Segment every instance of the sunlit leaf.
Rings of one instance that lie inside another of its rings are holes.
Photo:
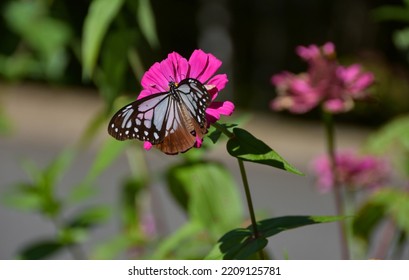
[[[199,222],[218,236],[227,229],[237,226],[241,222],[242,214],[241,201],[237,187],[230,173],[220,164],[213,162],[198,162],[192,163],[188,163],[174,166],[167,172],[168,184],[177,201],[186,209],[192,220]]]
[[[234,157],[238,158],[242,160],[271,166],[277,168],[299,175],[304,175],[294,167],[284,160],[280,155],[267,145],[263,142],[255,137],[251,134],[245,130],[240,128],[234,128],[233,131],[235,137],[231,138],[227,143],[227,149],[230,155]]]
[[[91,255],[92,259],[97,259],[110,260],[118,258],[124,258],[121,254],[125,252],[130,249],[133,243],[133,240],[129,239],[126,235],[120,235],[97,246],[97,247]]]
[[[85,184],[92,185],[92,182],[107,168],[111,165],[113,161],[119,157],[119,156],[124,150],[127,147],[128,143],[124,141],[118,141],[113,139],[112,140],[110,136],[104,144],[103,144],[94,161],[83,182]]]
[[[371,152],[376,153],[384,153],[392,149],[401,148],[406,148],[409,152],[409,116],[405,115],[397,118],[388,123],[375,133],[371,135],[366,146]]]
[[[91,77],[98,57],[102,41],[109,26],[122,6],[124,1],[122,0],[93,0],[91,4],[87,15],[85,19],[83,33],[82,56],[84,70],[83,75],[85,77]]]
[[[14,186],[9,192],[2,193],[1,198],[2,203],[8,206],[18,210],[27,211],[38,211],[42,208],[43,200],[37,189],[33,186],[29,184],[19,184]]]
[[[185,242],[202,231],[203,231],[203,227],[197,223],[193,222],[189,222],[179,228],[171,235],[159,243],[153,254],[148,258],[153,259],[165,259],[169,258],[173,256],[174,251],[181,247],[184,248],[186,244]]]
[[[152,8],[150,4],[150,0],[139,0],[139,5],[137,11],[137,19],[142,32],[145,37],[151,46],[152,47],[157,48],[159,45],[159,41],[157,36],[156,29],[155,19]]]

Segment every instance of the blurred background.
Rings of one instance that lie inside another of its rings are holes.
[[[187,160],[200,156],[222,163],[242,197],[239,171],[235,160],[229,158],[223,144],[182,156],[168,157],[156,151],[142,152],[138,144],[118,144],[107,139],[106,124],[115,109],[136,97],[140,90],[140,77],[154,62],[161,61],[173,50],[188,58],[197,47],[213,54],[224,62],[218,73],[227,73],[229,82],[219,99],[233,101],[237,107],[232,122],[238,122],[272,147],[307,176],[301,177],[266,167],[247,164],[256,207],[261,217],[302,214],[321,215],[334,215],[332,196],[319,194],[314,187],[314,179],[309,173],[311,159],[326,150],[318,110],[299,116],[272,112],[269,105],[276,92],[270,81],[272,75],[285,70],[297,73],[305,71],[306,65],[295,53],[296,46],[334,42],[339,60],[344,64],[359,63],[376,75],[376,85],[371,89],[375,100],[370,104],[358,104],[351,113],[337,116],[337,143],[339,147],[360,149],[374,132],[393,119],[409,111],[409,55],[409,1],[387,0],[291,0],[257,1],[197,0],[188,1],[130,0],[101,0],[72,2],[65,0],[3,0],[0,4],[0,183],[0,258],[111,258],[144,257],[147,251],[157,258],[197,258],[201,255],[184,255],[175,249],[169,254],[155,252],[153,244],[176,234],[189,218],[183,205],[172,197],[166,187],[170,168],[178,165],[181,157]],[[269,250],[278,258],[303,259],[339,259],[336,224],[326,224],[297,229],[270,239]],[[177,244],[196,244],[192,240],[186,241],[182,234],[160,247],[164,250]],[[199,253],[207,250],[197,245]],[[149,239],[150,235],[159,236],[153,241]],[[149,184],[149,191],[141,192]]]

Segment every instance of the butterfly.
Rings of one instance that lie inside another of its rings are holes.
[[[108,127],[108,133],[118,140],[138,139],[143,141],[147,141],[162,151],[167,154],[175,154],[187,151],[195,145],[197,138],[202,139],[207,132],[206,108],[209,106],[211,99],[208,92],[202,83],[195,79],[191,78],[187,78],[177,83],[173,81],[169,82],[169,91],[150,95],[135,101],[121,108],[112,118]]]

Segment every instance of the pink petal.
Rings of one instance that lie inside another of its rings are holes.
[[[228,81],[227,76],[226,74],[219,74],[214,76],[205,84],[209,85],[213,85],[216,86],[217,90],[220,91],[224,88]]]
[[[161,68],[160,63],[156,62],[156,63],[152,65],[148,71],[143,75],[141,82],[142,87],[147,90],[148,90],[152,93],[155,93],[167,91],[169,82],[167,78],[165,77],[161,71]]]
[[[167,59],[163,60],[160,64],[160,68],[163,75],[168,81],[179,82],[187,77],[188,64],[187,60],[177,53],[173,52],[168,55]]]
[[[273,75],[271,78],[271,80],[272,84],[278,87],[282,86],[288,83],[289,79],[295,75],[286,71],[281,73]]]
[[[331,99],[324,102],[324,108],[329,112],[334,113],[338,113],[345,112],[351,109],[351,107],[350,103],[340,99]]]
[[[319,57],[320,53],[320,50],[318,46],[316,45],[311,45],[307,47],[303,46],[299,46],[296,48],[296,52],[300,57],[306,61]]]
[[[195,146],[198,148],[200,148],[202,145],[203,140],[199,137],[197,135],[196,137],[196,141]]]
[[[339,66],[336,71],[338,76],[343,82],[348,83],[353,81],[361,71],[361,66],[358,64],[352,64],[354,65],[346,66]]]
[[[322,46],[322,50],[324,54],[328,57],[331,57],[335,55],[335,46],[332,42],[328,42],[326,43]]]
[[[373,74],[369,72],[365,73],[362,73],[360,76],[355,82],[353,87],[355,91],[362,91],[366,89],[374,83],[375,78]]]
[[[212,102],[208,108],[206,110],[206,116],[208,120],[209,123],[213,123],[220,119],[220,115],[224,115],[229,116],[234,112],[235,107],[233,103],[229,101],[226,101],[222,102]]]
[[[144,149],[146,150],[150,150],[153,146],[150,142],[146,141],[145,141],[143,145]]]
[[[188,74],[190,78],[194,78],[198,80],[202,83],[207,84],[207,82],[221,66],[222,62],[215,57],[211,54],[207,54],[200,50],[195,50],[192,54],[189,60],[190,69]]]

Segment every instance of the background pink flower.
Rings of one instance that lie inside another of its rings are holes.
[[[142,76],[141,84],[143,88],[138,98],[139,99],[156,93],[169,91],[169,82],[173,82],[178,83],[187,78],[194,78],[201,82],[206,88],[211,97],[211,102],[206,111],[206,116],[208,124],[213,123],[220,119],[220,115],[226,115],[230,116],[233,112],[235,107],[233,103],[229,101],[219,102],[214,101],[220,92],[225,86],[228,81],[226,74],[215,74],[220,67],[222,62],[210,53],[206,53],[201,50],[195,50],[188,60],[175,52],[170,53],[167,58],[152,65],[148,71]],[[144,148],[149,149],[153,146],[150,142],[144,142]],[[200,147],[202,139],[198,139],[197,146]]]
[[[386,183],[390,176],[390,168],[388,164],[384,159],[370,155],[361,155],[351,151],[337,152],[335,157],[336,165],[337,178],[340,185],[353,189],[375,189],[381,187]],[[317,186],[321,192],[328,192],[332,190],[333,186],[333,174],[329,159],[326,154],[315,159],[312,164],[312,168],[316,178],[317,178]]]
[[[272,76],[272,83],[277,87],[277,96],[272,102],[271,106],[273,110],[281,110],[286,109],[293,113],[305,113],[322,104],[323,108],[328,111],[334,113],[345,112],[353,108],[354,100],[365,99],[368,95],[367,89],[374,83],[374,77],[372,73],[363,71],[361,66],[357,64],[346,66],[339,65],[338,61],[336,60],[335,47],[333,43],[329,42],[320,47],[315,45],[311,45],[307,47],[301,46],[297,47],[296,51],[299,56],[308,63],[308,71],[297,75],[286,72]]]

